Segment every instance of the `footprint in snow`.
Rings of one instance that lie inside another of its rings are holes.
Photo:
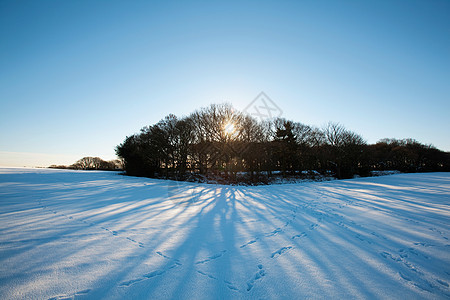
[[[424,291],[426,291],[432,293],[433,291],[434,286],[427,282],[421,284],[415,283],[414,282],[414,286]]]
[[[407,281],[411,281],[411,279],[407,276],[401,272],[399,272],[400,277]]]
[[[255,239],[250,241],[245,244],[241,245],[240,248],[243,248],[256,242],[260,239],[258,238]]]
[[[212,275],[206,273],[202,271],[198,270],[197,272],[212,279],[218,280],[218,278],[217,278]]]
[[[266,274],[265,270],[264,270],[262,265],[260,264],[259,263],[258,268],[259,269],[256,273],[248,282],[247,280],[247,291],[249,291],[254,287],[255,283],[263,278]]]
[[[86,289],[86,290],[79,291],[73,294],[57,295],[59,296],[52,297],[47,300],[56,300],[69,299],[73,299],[77,296],[86,295],[91,291],[90,289]]]
[[[227,287],[231,290],[235,291],[239,291],[240,290],[228,281],[223,281],[225,282]]]
[[[294,239],[303,237],[307,236],[307,233],[306,232],[302,232],[302,233],[292,236],[291,239]]]
[[[361,241],[364,242],[368,242],[366,243],[372,244],[372,242],[368,239],[364,238],[362,235],[358,234],[356,234],[355,237],[356,238]]]
[[[419,274],[423,275],[423,273],[419,270],[411,263],[404,259],[408,256],[402,256],[401,254],[397,257],[388,252],[381,252],[380,254],[383,258],[388,259],[390,259],[396,262],[401,263],[407,268],[410,269],[408,270],[417,273],[415,274]],[[403,254],[405,253],[404,251]]]
[[[293,248],[292,246],[286,246],[288,247],[283,247],[272,253],[271,256],[272,260],[274,258],[276,258],[286,252]]]
[[[231,290],[235,291],[239,291],[239,289],[233,285],[233,283],[227,280],[223,280],[224,284]],[[207,273],[200,270],[197,270],[198,273],[211,279],[220,281],[219,280],[218,278],[212,275]]]
[[[319,226],[318,224],[314,223],[315,224],[311,224],[309,227],[310,230],[313,230]]]
[[[430,247],[434,247],[435,245],[422,242],[417,242],[413,244],[417,246]]]
[[[153,271],[145,274],[140,278],[134,279],[120,283],[119,286],[120,287],[128,287],[136,283],[159,276],[163,275],[168,271],[175,268],[180,266],[181,265],[179,262],[175,262],[177,263],[173,264],[166,268]]]
[[[381,235],[376,233],[377,232],[371,232],[370,234],[378,238],[380,238],[386,240],[387,238]]]
[[[227,250],[222,250],[222,251],[211,256],[203,260],[199,261],[198,261],[194,264],[201,264],[206,263],[212,260],[218,259],[218,258],[222,257]]]
[[[383,252],[380,253],[380,254],[383,258],[388,259],[388,258],[392,260],[400,262],[401,260],[401,258],[400,257],[396,258],[390,253],[388,252],[383,251]]]
[[[443,233],[443,232],[435,228],[429,228],[430,230],[438,233],[443,239],[448,240],[448,239]]]
[[[446,287],[449,287],[449,284],[447,282],[437,279],[436,280],[437,282],[442,285]]]
[[[420,256],[421,256],[427,259],[430,259],[430,257],[426,255],[422,254],[418,252],[413,248],[408,248],[406,249],[401,249],[399,250],[400,254],[401,257],[404,258],[408,257],[408,253],[412,254],[419,257]]]
[[[145,279],[143,278],[138,278],[140,279],[135,279],[123,282],[118,286],[123,287],[128,287],[135,283],[139,282]]]
[[[139,242],[129,237],[126,237],[126,239],[138,245],[139,247],[144,248],[145,248],[143,243],[141,242]]]
[[[110,233],[114,236],[117,236],[118,234],[118,232],[117,231],[113,231],[108,228],[104,227],[101,227],[101,228]]]
[[[172,258],[164,254],[160,251],[155,252],[162,257],[166,259],[174,261],[177,265],[181,266],[182,265],[180,261],[177,259]]]
[[[269,237],[274,236],[280,232],[282,232],[282,229],[280,228],[278,228],[274,230],[273,231],[266,235],[266,237]]]
[[[345,224],[345,223],[341,221],[336,225],[340,225],[339,226],[349,229],[348,228]]]

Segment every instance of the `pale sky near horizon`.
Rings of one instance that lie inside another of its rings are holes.
[[[113,159],[115,146],[144,126],[153,124],[171,112],[181,117],[212,103],[230,102],[237,109],[243,110],[262,90],[283,110],[283,117],[310,125],[321,126],[330,121],[338,122],[361,135],[370,143],[386,138],[413,138],[446,151],[450,151],[450,13],[450,1],[141,1],[15,1],[3,0],[0,6],[0,166],[47,166],[51,164],[69,164],[84,156],[99,156],[105,159]]]

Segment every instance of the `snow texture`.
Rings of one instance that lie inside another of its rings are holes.
[[[201,184],[129,177],[113,172],[4,168],[0,170],[0,299],[292,299],[316,298],[339,299],[359,298],[374,299],[450,299],[450,209],[450,173],[406,174],[338,181],[250,187]]]

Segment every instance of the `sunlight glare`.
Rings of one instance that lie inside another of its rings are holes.
[[[224,131],[226,135],[230,136],[234,134],[236,130],[235,131],[235,127],[234,123],[230,122],[226,123],[224,127]]]

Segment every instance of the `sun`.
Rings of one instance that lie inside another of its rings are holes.
[[[224,126],[223,131],[224,129],[224,133],[228,136],[232,136],[236,131],[235,124],[231,122],[227,122]]]

